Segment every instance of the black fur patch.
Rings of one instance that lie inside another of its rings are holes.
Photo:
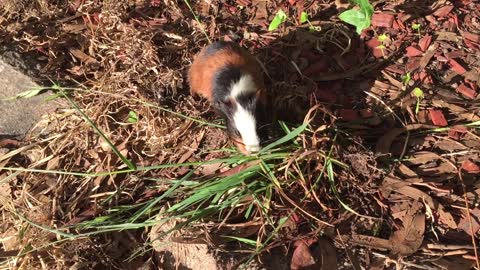
[[[213,98],[214,100],[223,101],[230,95],[230,89],[232,84],[239,81],[242,75],[242,71],[241,71],[240,67],[232,65],[227,65],[216,71],[216,72],[213,76],[212,82]]]
[[[213,105],[219,112],[227,122],[227,131],[232,135],[237,137],[241,136],[233,124],[233,115],[236,110],[237,105],[234,100],[231,100],[230,96],[232,84],[237,83],[244,74],[238,66],[228,65],[219,70],[214,74],[212,83],[213,93]],[[236,102],[248,111],[252,112],[252,114],[257,115],[256,100],[256,94],[254,90],[246,94],[242,94],[236,98]]]

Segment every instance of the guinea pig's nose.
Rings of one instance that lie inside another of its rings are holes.
[[[260,151],[260,146],[258,145],[246,145],[245,147],[246,151],[250,154],[254,154]]]

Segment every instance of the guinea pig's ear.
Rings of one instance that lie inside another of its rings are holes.
[[[262,104],[266,104],[266,96],[265,91],[264,89],[260,89],[256,91],[256,99]]]
[[[228,98],[222,100],[222,103],[228,108],[233,108],[234,106],[234,100],[232,98],[228,97]]]

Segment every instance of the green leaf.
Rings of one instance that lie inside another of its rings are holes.
[[[8,97],[1,100],[11,100],[23,98],[30,98],[39,95],[42,91],[46,90],[46,88],[38,87],[22,92],[12,97]]]
[[[269,31],[273,31],[277,29],[280,25],[286,21],[287,17],[287,16],[283,10],[281,9],[279,10],[278,10],[274,18],[270,24],[268,30]]]
[[[414,30],[416,30],[420,29],[421,25],[417,23],[413,23],[415,24],[412,24],[411,28]]]
[[[378,37],[377,39],[381,42],[383,43],[384,41],[388,39],[388,35],[386,35],[385,33],[379,36]]]
[[[366,16],[364,12],[360,10],[351,9],[343,12],[339,15],[339,18],[343,21],[356,27],[356,30],[357,34],[361,34],[362,31],[370,26],[370,18]]]
[[[407,72],[406,74],[401,77],[403,85],[406,85],[404,86],[408,85],[408,84],[411,80],[411,76],[410,72]]]
[[[412,92],[413,92],[414,95],[418,98],[423,98],[424,94],[424,93],[420,88],[416,87],[417,88],[414,88]]]
[[[357,3],[360,7],[361,11],[363,11],[367,18],[370,20],[372,15],[373,15],[374,10],[372,5],[370,4],[368,0],[356,0]]]
[[[137,123],[138,121],[138,117],[137,113],[133,111],[129,111],[129,117],[127,121],[130,123]]]
[[[377,48],[383,50],[381,49],[385,49],[387,48],[383,45],[380,45],[375,48]]]
[[[308,13],[304,12],[302,12],[300,18],[300,23],[302,24],[306,22],[308,22]]]

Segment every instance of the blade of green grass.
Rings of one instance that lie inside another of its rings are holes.
[[[156,198],[150,203],[133,215],[131,219],[129,219],[129,222],[133,223],[134,222],[142,216],[154,206],[164,198],[165,198],[171,194],[181,185],[183,181],[187,180],[193,173],[194,171],[192,170],[183,177],[169,189],[160,196]]]
[[[17,171],[9,175],[2,179],[0,179],[0,184],[6,183],[12,179],[13,179],[21,173],[21,171]]]
[[[358,216],[370,219],[373,217],[366,216],[361,214],[357,212],[351,208],[341,200],[338,192],[336,188],[334,177],[333,165],[331,161],[329,160],[327,160],[327,165],[326,163],[327,171],[327,176],[331,185],[332,192],[333,192],[336,198],[342,206],[343,207],[348,211]]]
[[[203,25],[198,17],[192,8],[189,1],[188,0],[184,0],[184,2],[188,7],[190,11],[199,25],[203,34],[204,34],[209,43],[211,43],[211,41],[208,35],[205,30],[204,25]]]
[[[216,194],[223,193],[234,187],[238,186],[244,181],[254,174],[259,169],[259,165],[255,165],[248,168],[238,173],[224,178],[219,180],[216,180],[211,183],[200,188],[193,193],[186,199],[170,207],[167,212],[180,211],[196,203],[207,200],[215,196]]]
[[[22,215],[19,213],[15,211],[11,211],[11,213],[15,214],[18,218],[26,222],[30,225],[34,227],[36,227],[42,230],[47,231],[54,234],[68,238],[72,239],[75,238],[75,235],[71,234],[65,233],[59,230],[50,228],[33,222],[26,218]]]
[[[249,258],[244,264],[239,266],[239,269],[243,269],[242,270],[247,268],[249,264],[255,257],[256,256],[261,253],[261,252],[274,236],[276,236],[278,231],[279,231],[288,220],[293,212],[293,211],[288,215],[279,219],[278,224],[274,229],[274,230],[261,245],[257,246],[256,251],[251,254]]]
[[[296,138],[299,135],[307,128],[308,124],[309,123],[305,123],[293,130],[289,133],[283,137],[272,143],[264,147],[264,148],[260,150],[260,153],[264,153],[269,150],[277,146]]]
[[[156,165],[143,167],[138,167],[135,169],[127,169],[114,171],[110,171],[94,173],[77,172],[67,171],[52,170],[34,169],[22,168],[8,167],[0,167],[0,171],[5,170],[13,171],[32,172],[48,174],[53,174],[70,175],[84,177],[113,176],[112,175],[131,173],[131,172],[148,171],[159,169],[170,168],[183,167],[194,166],[198,166],[216,163],[225,163],[226,165],[230,165],[238,162],[242,160],[246,162],[256,159],[253,157],[240,156],[236,157],[221,159],[217,159],[208,161],[192,162],[181,163],[167,164]],[[287,153],[274,153],[270,154],[266,154],[261,158],[268,160],[278,159],[282,159],[289,154]]]
[[[232,236],[222,236],[223,238],[227,238],[239,241],[239,242],[244,243],[251,246],[255,247],[257,246],[257,242],[253,240],[245,238]]]

